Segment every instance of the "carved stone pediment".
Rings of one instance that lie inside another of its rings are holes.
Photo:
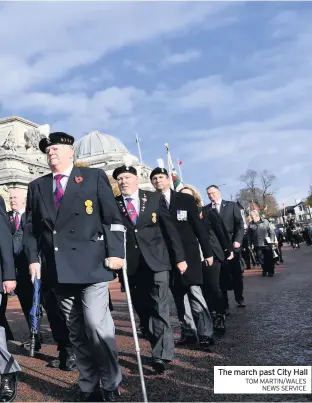
[[[10,130],[6,138],[2,144],[1,147],[2,148],[5,150],[12,151],[16,151],[16,143],[14,135],[11,130]]]
[[[44,137],[37,128],[31,128],[24,132],[25,146],[26,150],[32,149],[35,150],[39,150],[39,144],[40,140]]]

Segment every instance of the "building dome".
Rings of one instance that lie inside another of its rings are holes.
[[[90,131],[87,135],[82,137],[75,145],[75,153],[76,159],[83,159],[89,157],[106,154],[112,154],[117,153],[119,154],[130,153],[120,140],[110,135],[101,133],[98,131]]]

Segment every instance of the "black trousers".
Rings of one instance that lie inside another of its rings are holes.
[[[133,305],[139,317],[142,326],[148,330],[148,334],[152,349],[152,357],[161,359],[167,361],[172,361],[174,352],[174,342],[173,335],[170,323],[169,306],[169,272],[165,271],[155,272],[150,269],[142,256],[141,256],[138,271],[134,274],[129,276],[129,284]]]
[[[220,288],[220,276],[221,264],[218,260],[214,259],[213,265],[209,267],[203,264],[203,294],[207,304],[210,312],[215,312],[218,314],[223,314],[227,306],[225,298]]]
[[[44,309],[45,309],[53,337],[61,354],[71,355],[71,344],[69,340],[69,334],[63,313],[60,311],[57,300],[55,295],[49,287],[46,287],[42,282],[41,293],[41,302]],[[33,299],[33,285],[28,274],[28,271],[24,270],[18,270],[16,292],[23,312],[29,328],[29,330],[31,326],[29,313],[32,307]]]
[[[256,248],[256,253],[258,257],[261,266],[264,273],[269,273],[273,274],[274,273],[275,263],[274,261],[272,248],[268,247],[262,247],[264,248],[259,247],[261,248]]]
[[[247,269],[251,269],[251,257],[248,249],[246,249],[242,251],[242,256],[245,262]]]
[[[226,302],[226,306],[228,309],[229,305],[227,292],[229,289],[228,284],[222,279],[225,277],[230,279],[232,288],[234,292],[235,299],[237,303],[244,301],[243,292],[244,285],[243,284],[243,275],[240,260],[240,252],[235,252],[233,259],[229,261],[225,261],[222,266],[220,276],[220,287],[224,296]]]
[[[14,340],[14,337],[8,322],[6,318],[6,311],[8,299],[8,294],[2,294],[2,297],[0,307],[0,327],[2,327],[5,329],[6,339],[7,340]]]

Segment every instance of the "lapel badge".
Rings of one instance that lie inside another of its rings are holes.
[[[199,217],[201,219],[203,219],[203,212],[200,212]]]
[[[155,223],[156,223],[157,219],[156,218],[156,213],[152,213],[152,222]]]
[[[84,180],[83,179],[80,175],[80,177],[75,177],[75,182],[79,184],[80,183]]]
[[[86,200],[85,202],[85,206],[88,207],[92,207],[93,206],[93,202],[90,200]]]
[[[90,215],[93,213],[93,208],[91,206],[87,206],[86,208],[86,212],[89,216]]]

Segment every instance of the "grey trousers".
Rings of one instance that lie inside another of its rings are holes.
[[[110,391],[117,389],[122,379],[121,371],[118,361],[117,347],[115,337],[115,326],[109,308],[109,291],[107,282],[86,285],[59,285],[54,291],[57,296],[61,309],[65,316],[69,332],[69,337],[76,355],[76,364],[80,374],[79,381],[79,386],[82,392],[93,393],[101,380],[103,389]]]
[[[6,339],[6,335],[4,327],[0,327],[0,375],[8,374],[11,373],[20,372],[21,370],[19,365],[14,359],[12,355],[8,352]],[[0,293],[0,305],[1,303],[2,297],[2,293]]]
[[[174,354],[174,340],[172,330],[170,323],[169,296],[169,271],[154,272],[148,267],[145,261],[142,261],[139,270],[134,274],[129,276],[129,281],[132,299],[134,307],[139,317],[141,324],[148,332],[152,350],[152,355],[153,359],[161,359],[167,361],[172,361]]]
[[[174,292],[175,299],[181,328],[181,336],[198,336],[199,338],[208,337],[212,337],[213,333],[213,325],[210,313],[202,293],[201,286],[194,285],[187,288],[184,293],[180,292]]]

